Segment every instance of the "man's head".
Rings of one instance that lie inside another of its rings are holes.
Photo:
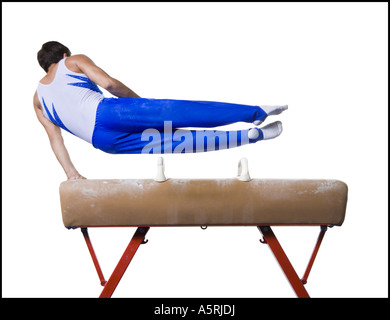
[[[68,56],[72,55],[70,51],[67,47],[60,43],[56,41],[50,41],[43,44],[41,49],[38,51],[37,58],[40,65],[45,71],[46,72],[48,72],[49,67],[51,64],[59,62],[64,56],[65,53],[67,57]]]

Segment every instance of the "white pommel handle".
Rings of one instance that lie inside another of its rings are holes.
[[[238,176],[237,178],[242,181],[250,181],[251,179],[249,173],[248,165],[248,161],[247,158],[241,158],[238,165]]]
[[[164,159],[161,157],[158,158],[157,167],[157,174],[154,180],[157,182],[163,182],[167,180],[164,173],[165,170]]]

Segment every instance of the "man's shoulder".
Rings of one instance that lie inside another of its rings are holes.
[[[69,62],[76,61],[83,61],[87,59],[89,59],[89,57],[87,55],[83,54],[75,54],[77,55],[73,55],[67,58],[67,61],[71,61]]]
[[[85,62],[89,60],[89,59],[86,55],[82,54],[76,54],[78,55],[73,55],[67,58],[65,63],[68,69],[74,72],[81,73],[83,73],[81,69],[81,66],[85,64]]]

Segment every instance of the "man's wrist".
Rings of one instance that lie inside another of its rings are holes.
[[[74,168],[70,168],[72,169],[65,170],[65,172],[67,176],[68,180],[69,179],[71,178],[79,175],[78,171]]]

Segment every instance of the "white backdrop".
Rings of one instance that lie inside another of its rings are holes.
[[[388,293],[388,167],[388,70],[388,3],[47,3],[2,3],[3,48],[2,149],[3,153],[2,258],[2,297],[97,297],[102,289],[80,230],[67,230],[62,224],[58,187],[66,177],[50,148],[48,139],[33,110],[32,99],[37,83],[45,74],[36,61],[36,53],[45,41],[56,40],[68,46],[73,54],[84,53],[112,76],[122,81],[142,97],[221,101],[246,104],[289,104],[289,111],[266,121],[282,120],[285,131],[276,139],[234,149],[200,154],[164,155],[167,176],[174,178],[228,178],[236,176],[238,160],[247,156],[252,178],[324,178],[343,180],[350,188],[345,225],[328,230],[306,286],[312,297],[386,297]],[[182,228],[152,228],[147,235],[148,244],[141,246],[115,292],[114,297],[296,297],[268,247],[259,243],[260,235],[256,227],[211,227],[204,231],[197,227]],[[86,178],[154,178],[158,155],[108,155],[64,131],[64,140],[76,167]],[[110,275],[136,228],[104,228],[89,231],[106,279]],[[319,230],[314,227],[279,228],[274,230],[299,274],[303,274]],[[240,123],[229,128],[250,128],[248,124]]]

